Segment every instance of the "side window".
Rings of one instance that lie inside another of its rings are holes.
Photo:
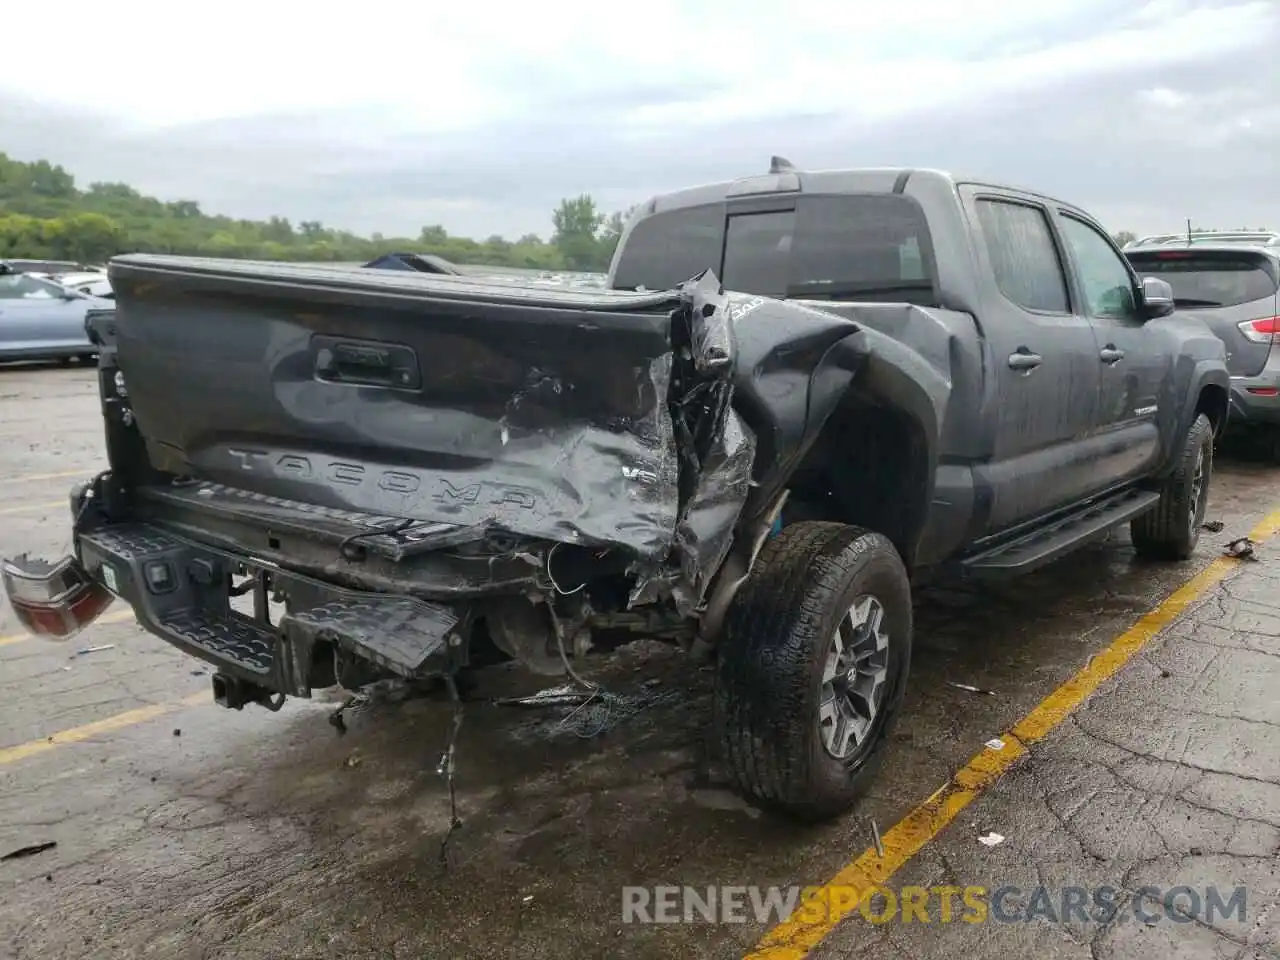
[[[0,275],[0,299],[26,299],[45,300],[54,299],[57,295],[57,286],[39,279],[21,274]]]
[[[1040,208],[1027,204],[1001,200],[979,199],[977,210],[998,287],[1006,298],[1025,309],[1040,312],[1064,314],[1070,311],[1065,277],[1061,262],[1045,212]]]
[[[1077,265],[1089,315],[1102,318],[1131,318],[1136,315],[1137,307],[1133,280],[1124,260],[1113,250],[1110,244],[1095,228],[1065,213],[1061,219],[1064,233]]]

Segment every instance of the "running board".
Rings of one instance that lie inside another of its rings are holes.
[[[1131,490],[1091,504],[1085,508],[1054,521],[1014,540],[961,561],[961,569],[968,575],[980,578],[997,579],[1023,574],[1054,561],[1084,544],[1104,538],[1114,526],[1130,520],[1154,508],[1160,499],[1159,494],[1153,491]]]

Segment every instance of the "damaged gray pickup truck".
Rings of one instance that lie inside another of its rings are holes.
[[[628,223],[602,291],[487,285],[460,276],[143,255],[118,256],[108,266],[118,305],[93,317],[109,468],[71,493],[75,554],[59,562],[7,561],[3,581],[14,610],[33,633],[65,638],[123,597],[147,631],[214,666],[217,702],[235,708],[390,678],[453,680],[481,663],[511,657],[540,674],[570,674],[598,636],[623,627],[715,655],[717,737],[741,791],[765,806],[811,820],[846,811],[871,779],[904,696],[912,645],[912,582],[938,571],[999,578],[1032,570],[1127,523],[1140,557],[1185,560],[1196,545],[1210,481],[1213,441],[1228,412],[1223,343],[1199,322],[1179,318],[1163,281],[1138,277],[1102,228],[1082,210],[1044,196],[912,169],[804,173],[777,159],[769,174],[653,198]]]

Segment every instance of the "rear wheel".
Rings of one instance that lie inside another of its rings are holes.
[[[1164,482],[1160,490],[1161,497],[1155,509],[1131,521],[1131,537],[1136,551],[1141,557],[1163,560],[1184,560],[1190,557],[1198,541],[1207,503],[1213,463],[1213,427],[1206,415],[1199,414],[1186,435],[1175,470]]]
[[[716,716],[719,738],[728,767],[741,791],[761,804],[806,820],[826,819],[848,810],[869,785],[882,758],[906,688],[912,635],[912,614],[909,579],[896,550],[883,535],[836,523],[800,522],[787,527],[767,542],[755,567],[732,604],[718,651]]]

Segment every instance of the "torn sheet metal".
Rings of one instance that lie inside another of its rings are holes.
[[[693,615],[732,544],[734,530],[750,490],[756,450],[755,437],[733,408],[733,309],[744,310],[751,299],[722,293],[714,273],[708,271],[688,283],[682,291],[688,299],[686,319],[692,370],[677,371],[671,406],[679,468],[680,511],[674,537],[672,566],[638,577],[631,604],[653,601],[669,592],[681,616]],[[673,328],[673,339],[680,348],[680,323]]]
[[[692,356],[697,372],[702,375],[729,371],[733,359],[731,325],[734,319],[731,309],[733,295],[722,292],[720,283],[713,271],[709,270],[687,282],[682,291],[689,300],[689,327]]]
[[[731,545],[736,524],[751,488],[751,474],[756,451],[755,438],[733,409],[727,406],[722,410],[711,449],[702,461],[694,493],[682,510],[674,541],[681,571],[672,593],[681,616],[693,615]]]

